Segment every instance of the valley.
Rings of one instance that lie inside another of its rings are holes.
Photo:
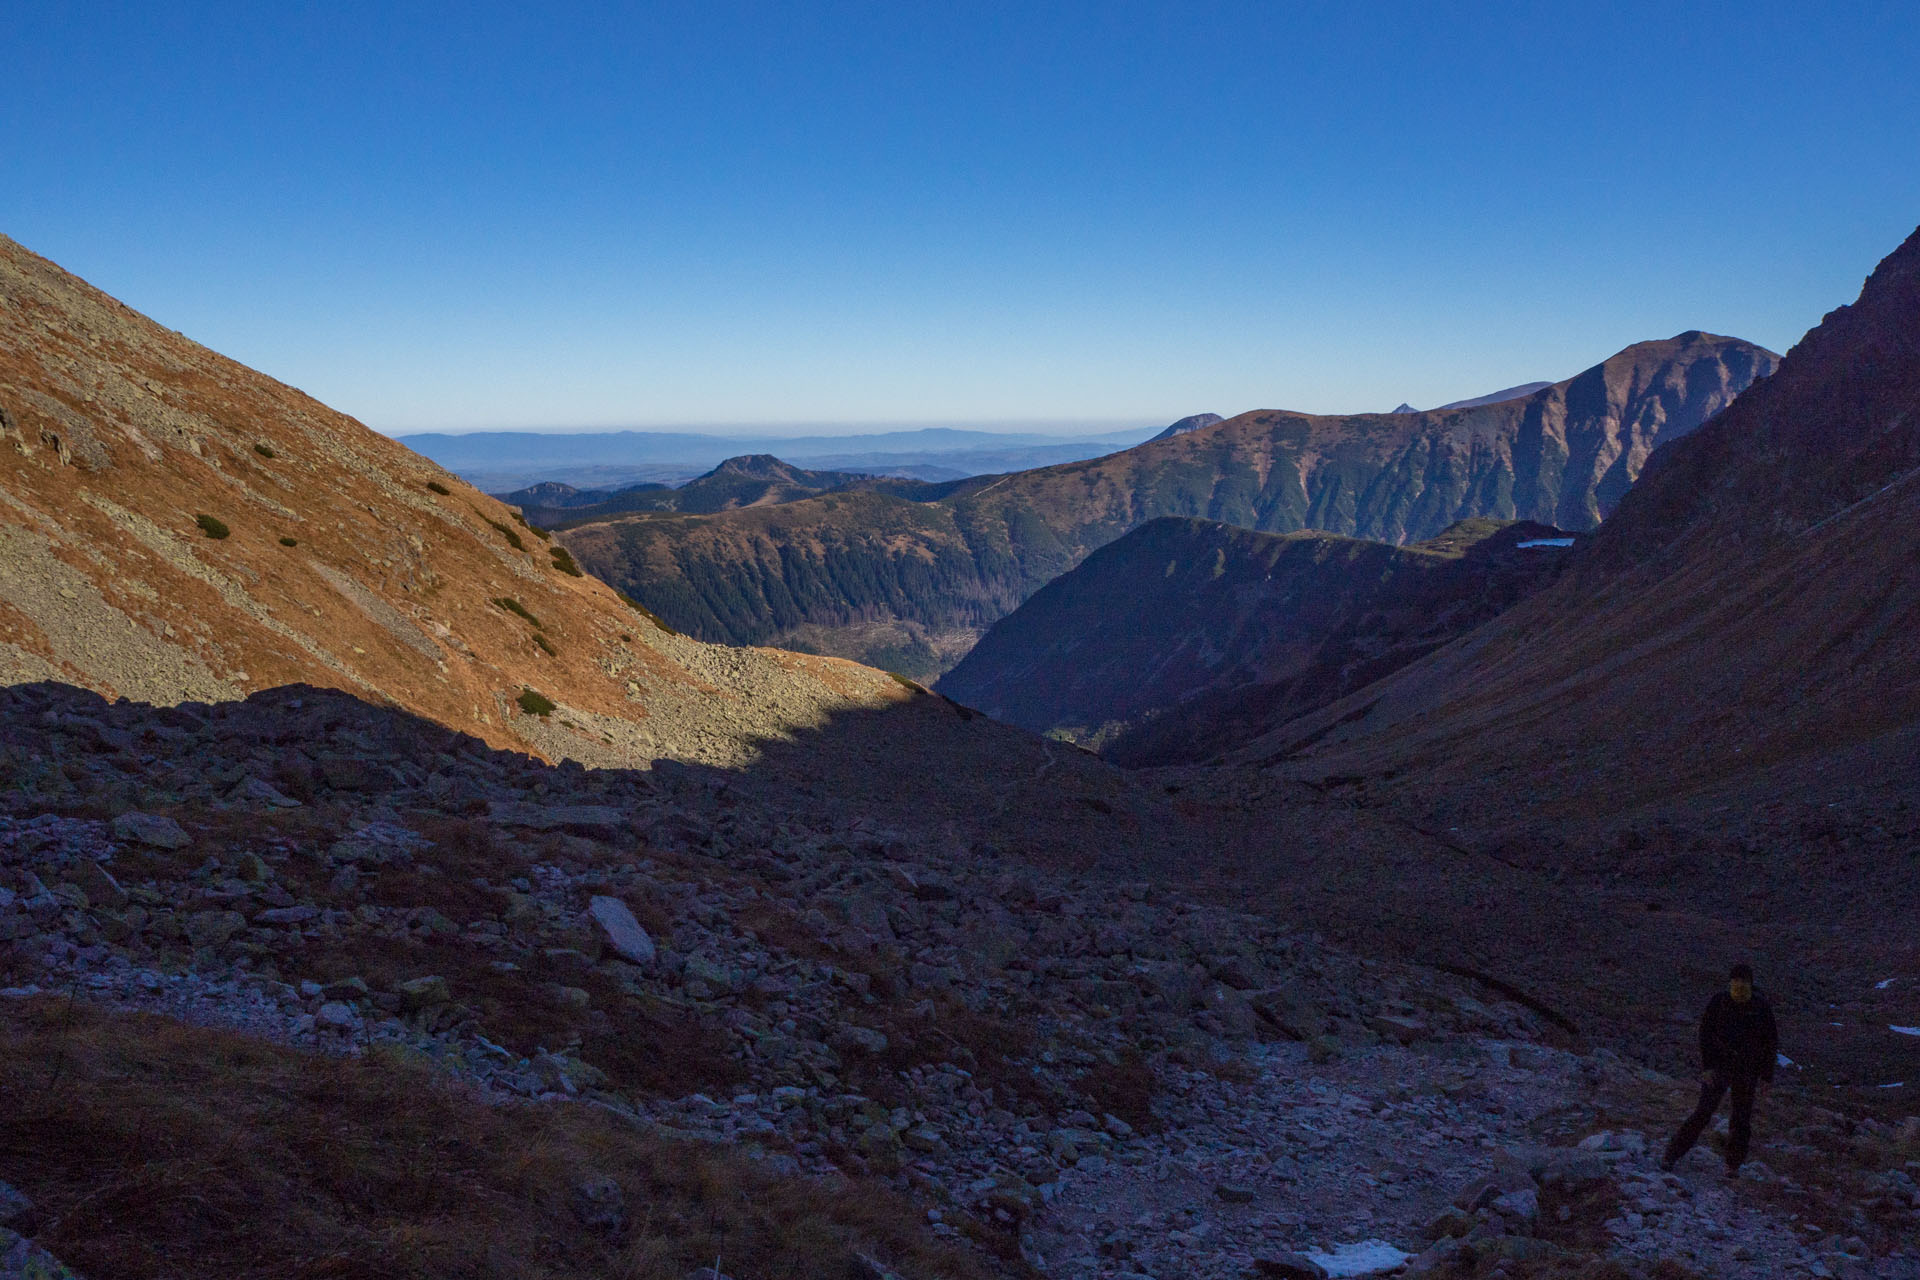
[[[1785,359],[1700,333],[1634,348],[1578,378],[1481,406],[1340,420],[1258,413],[1191,427],[1105,460],[934,486],[740,459],[688,484],[579,505],[554,488],[509,507],[296,392],[164,330],[9,241],[4,248],[0,785],[0,1260],[32,1276],[297,1274],[965,1277],[1404,1274],[1488,1277],[1915,1276],[1920,1227],[1916,939],[1920,836],[1905,563],[1914,454],[1916,236]],[[1728,1181],[1711,1141],[1670,1173],[1648,1155],[1687,1106],[1698,1008],[1731,954],[1759,966],[1789,1054],[1752,1164]],[[936,688],[840,657],[715,644],[681,632],[679,608],[758,628],[761,609],[824,650],[842,630],[950,673]],[[679,567],[682,593],[593,576],[606,547]],[[1548,470],[1509,469],[1552,438],[1567,454]],[[1082,733],[1108,757],[1034,730]]]

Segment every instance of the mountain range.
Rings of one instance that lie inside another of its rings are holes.
[[[1517,399],[1455,410],[1331,417],[1259,410],[1100,458],[1010,474],[928,502],[886,493],[836,493],[775,506],[671,518],[631,516],[573,525],[563,537],[579,561],[692,636],[738,644],[768,643],[848,656],[928,678],[953,665],[993,623],[1092,551],[1161,515],[1205,518],[1270,533],[1308,529],[1395,543],[1431,538],[1461,518],[1527,519],[1576,531],[1592,530],[1626,491],[1654,446],[1697,428],[1778,362],[1771,352],[1737,339],[1689,331],[1669,340],[1636,344],[1577,376]]]
[[[790,502],[824,493],[853,489],[891,493],[927,502],[956,491],[965,481],[951,481],[943,484],[858,472],[806,470],[768,454],[732,457],[699,477],[677,486],[653,483],[612,490],[582,490],[552,481],[497,495],[505,503],[517,507],[530,523],[549,528],[633,512],[673,512],[697,514]]]

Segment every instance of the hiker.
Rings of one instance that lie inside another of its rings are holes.
[[[1771,1087],[1777,1058],[1777,1027],[1770,1005],[1753,987],[1753,970],[1744,962],[1731,967],[1727,991],[1715,993],[1702,1018],[1699,1033],[1703,1071],[1698,1105],[1669,1143],[1660,1167],[1669,1171],[1691,1149],[1713,1117],[1723,1096],[1731,1092],[1732,1102],[1726,1162],[1728,1177],[1736,1176],[1747,1155],[1751,1139],[1751,1120],[1756,1088],[1763,1092]]]

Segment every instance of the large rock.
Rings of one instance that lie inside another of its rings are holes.
[[[597,894],[590,901],[587,912],[588,920],[609,950],[630,963],[643,967],[651,967],[656,961],[657,949],[651,937],[639,923],[629,907],[621,899]]]
[[[616,840],[631,833],[632,826],[626,815],[616,807],[595,805],[545,806],[522,802],[494,802],[489,804],[488,817],[494,824],[545,832],[558,831],[599,840]]]
[[[1469,1182],[1454,1196],[1451,1203],[1462,1212],[1472,1213],[1492,1204],[1501,1196],[1513,1193],[1537,1191],[1535,1182],[1527,1173],[1508,1167],[1497,1167],[1493,1172]]]
[[[121,815],[113,820],[111,829],[115,838],[124,841],[162,849],[180,849],[191,843],[190,835],[172,818],[133,811]]]

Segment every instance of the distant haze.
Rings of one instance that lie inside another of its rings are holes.
[[[500,493],[542,482],[558,482],[584,489],[612,489],[643,482],[678,483],[707,471],[729,457],[765,453],[811,468],[895,474],[934,482],[1099,457],[1143,441],[1160,430],[1160,423],[1115,425],[1102,432],[1089,423],[998,423],[987,426],[939,425],[884,431],[842,429],[834,433],[792,434],[814,424],[767,427],[764,434],[729,433],[726,427],[704,431],[517,431],[412,434],[398,437],[401,442],[489,492]],[[1053,432],[1015,428],[1054,426]]]

